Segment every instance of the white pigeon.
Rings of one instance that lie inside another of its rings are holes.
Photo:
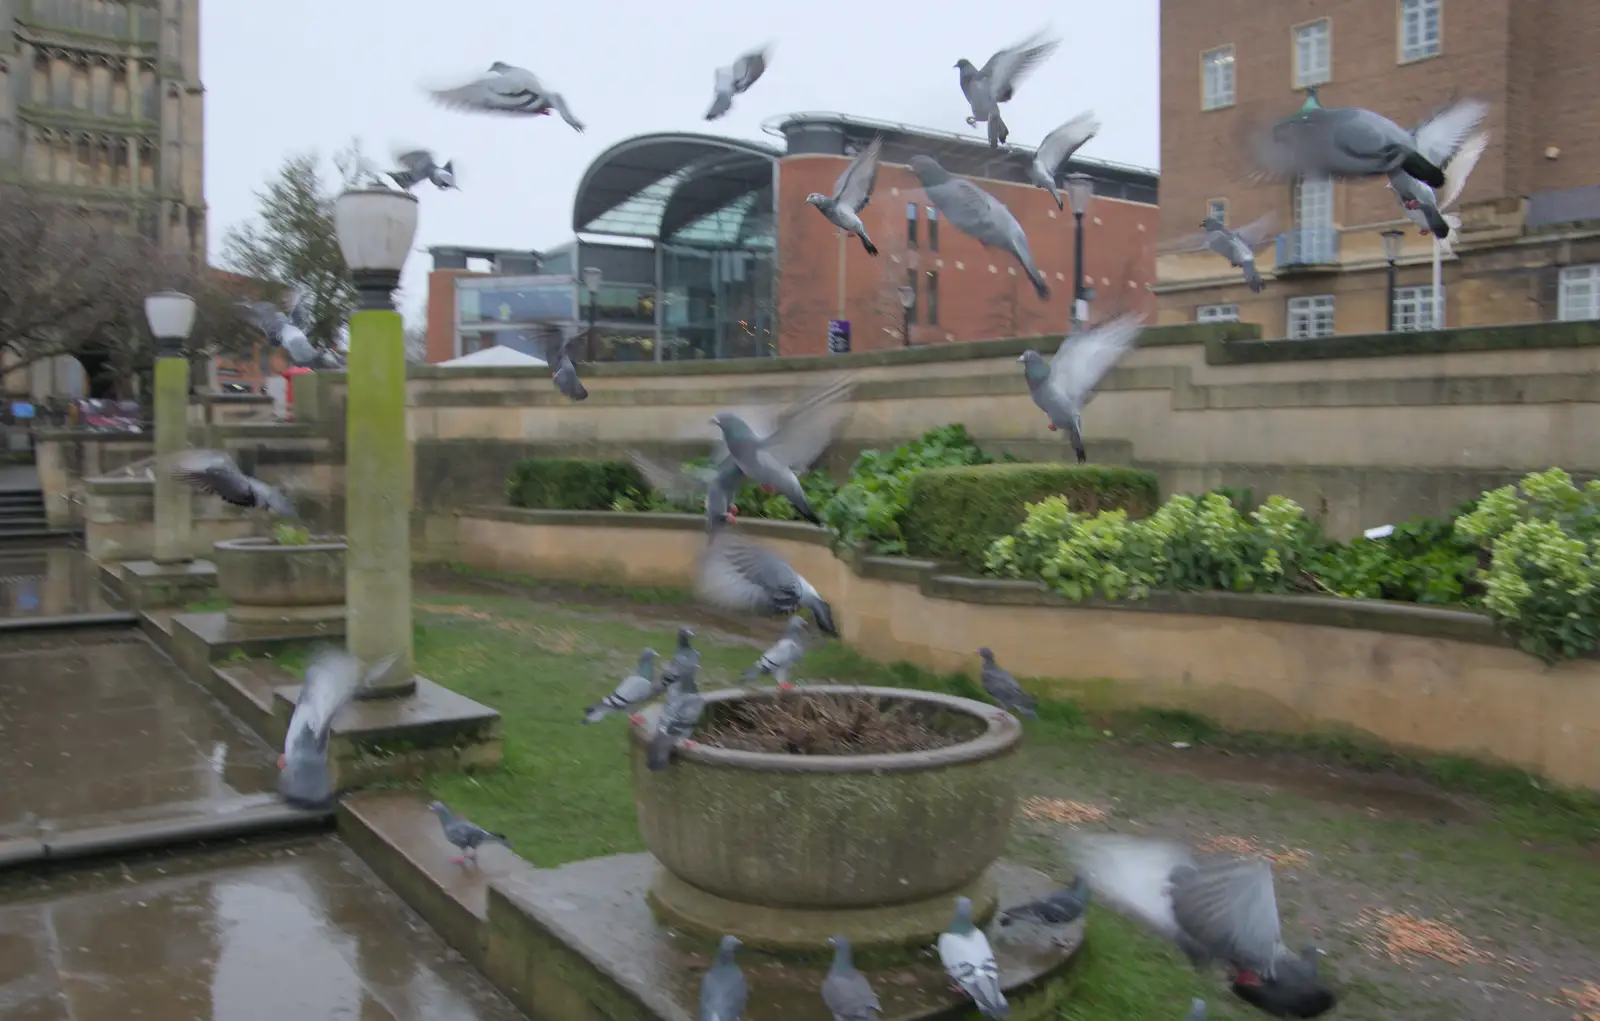
[[[983,931],[973,924],[970,898],[960,897],[956,901],[955,915],[949,930],[939,935],[937,947],[941,962],[946,972],[961,992],[970,997],[984,1017],[992,1019],[1006,1018],[1010,1010],[1001,987],[998,965],[989,942]]]
[[[553,110],[577,131],[583,132],[586,128],[569,110],[562,95],[549,89],[529,70],[497,61],[493,63],[486,74],[464,85],[450,89],[430,91],[435,100],[442,105],[458,109],[526,116],[548,115]]]
[[[1424,183],[1411,179],[1403,180],[1397,188],[1393,174],[1386,186],[1396,194],[1408,219],[1418,224],[1423,235],[1437,233],[1441,255],[1453,254],[1453,234],[1461,225],[1460,215],[1446,212],[1459,198],[1467,180],[1486,148],[1488,141],[1488,132],[1479,132],[1466,140],[1444,166],[1445,184],[1443,190],[1437,194]],[[1445,229],[1437,232],[1431,230],[1434,222],[1441,223]]]
[[[815,193],[808,194],[806,202],[816,207],[829,221],[842,230],[858,237],[868,254],[875,257],[878,251],[859,215],[869,203],[876,179],[882,145],[881,137],[875,139],[856,156],[837,180],[832,196]]]
[[[732,65],[718,68],[715,73],[713,102],[704,119],[708,121],[716,120],[726,114],[731,108],[734,96],[747,92],[766,70],[771,46],[765,45],[742,54]]]
[[[1040,144],[1028,169],[1029,178],[1034,184],[1050,193],[1060,211],[1065,207],[1056,185],[1057,174],[1074,153],[1097,134],[1101,126],[1092,111],[1085,111],[1053,130]]]

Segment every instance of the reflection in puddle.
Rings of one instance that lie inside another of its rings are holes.
[[[107,600],[101,586],[98,566],[81,550],[63,547],[19,552],[0,550],[0,617],[48,617],[78,614],[111,612],[116,609]]]

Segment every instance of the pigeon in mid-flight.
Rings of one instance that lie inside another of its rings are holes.
[[[181,452],[171,463],[170,473],[175,480],[202,492],[217,496],[231,505],[253,509],[264,509],[285,517],[294,517],[295,509],[291,500],[279,489],[244,473],[227,453],[217,450],[200,449]]]
[[[746,980],[735,960],[735,951],[742,943],[733,935],[724,935],[721,939],[714,963],[703,978],[701,987],[699,1021],[739,1021],[748,998],[748,990]]]
[[[1068,335],[1048,363],[1037,351],[1027,350],[1016,360],[1024,365],[1025,378],[1035,404],[1050,417],[1050,430],[1067,430],[1078,464],[1087,462],[1081,428],[1081,414],[1101,380],[1132,347],[1143,327],[1143,316],[1129,313],[1088,331]]]
[[[806,470],[823,453],[848,410],[846,402],[855,388],[849,378],[840,378],[818,388],[776,414],[764,409],[723,410],[710,418],[720,434],[713,447],[711,462],[719,473],[727,471],[731,463],[746,478],[785,497],[808,522],[822,524],[805,493],[797,473]]]
[[[757,661],[740,676],[738,684],[747,684],[762,676],[771,675],[777,680],[779,689],[787,690],[795,686],[788,680],[792,671],[804,653],[806,623],[804,618],[797,615],[790,617],[785,631],[778,641],[766,650]]]
[[[957,897],[954,917],[950,929],[938,936],[937,947],[941,962],[946,972],[959,991],[971,999],[984,1017],[992,1019],[1006,1018],[1010,1010],[1001,987],[998,965],[987,936],[973,924],[971,900],[965,897]]]
[[[296,366],[337,369],[343,366],[335,353],[317,347],[307,338],[312,326],[312,294],[302,286],[293,292],[287,313],[274,303],[265,301],[237,303],[237,309],[261,332],[272,346],[282,348]]]
[[[703,498],[708,532],[735,521],[738,508],[733,501],[744,476],[730,460],[721,470],[712,467],[698,468],[688,467],[670,468],[637,451],[630,451],[630,459],[651,488],[683,503]]]
[[[1444,165],[1446,184],[1439,192],[1401,172],[1391,172],[1387,187],[1395,193],[1409,219],[1420,226],[1422,234],[1435,236],[1439,242],[1442,254],[1451,254],[1453,247],[1450,236],[1462,224],[1459,215],[1446,212],[1458,199],[1472,171],[1483,154],[1488,142],[1488,132],[1479,132],[1466,140]]]
[[[829,971],[822,984],[822,997],[835,1021],[872,1021],[883,1014],[883,1009],[867,978],[853,965],[852,946],[845,936],[834,936],[828,942],[835,952]]]
[[[445,106],[466,110],[529,116],[549,115],[553,110],[578,132],[584,132],[585,126],[571,112],[561,94],[551,91],[530,70],[496,61],[484,75],[462,86],[441,90],[430,90],[435,100]]]
[[[978,650],[982,663],[980,678],[983,689],[1007,710],[1032,718],[1036,717],[1036,700],[1024,690],[1009,672],[997,665],[992,650],[986,647]]]
[[[660,690],[656,678],[658,655],[653,649],[645,648],[634,671],[617,684],[613,691],[600,701],[586,708],[583,723],[597,723],[613,712],[633,710],[652,699]],[[641,718],[634,714],[632,722],[641,722]]]
[[[938,210],[941,217],[957,229],[988,247],[1002,250],[1015,257],[1032,283],[1040,299],[1048,301],[1050,290],[1043,273],[1035,266],[1025,232],[1016,218],[1001,201],[968,179],[954,176],[928,155],[912,156],[910,167],[919,179],[930,201]]]
[[[364,681],[368,683],[385,676],[399,657],[390,656],[376,664],[363,676],[358,658],[342,650],[325,650],[315,655],[306,667],[304,678],[286,734],[284,750],[278,761],[278,790],[288,803],[300,808],[321,809],[331,803],[336,793],[328,761],[328,748],[334,719]]]
[[[816,589],[778,554],[729,530],[724,530],[713,537],[701,555],[695,582],[695,591],[706,601],[729,610],[787,616],[797,615],[802,609],[809,609],[821,630],[832,636],[838,635],[829,604],[822,599]]]
[[[669,764],[673,752],[680,743],[692,743],[692,736],[704,713],[705,702],[692,675],[680,679],[674,687],[668,689],[666,701],[662,707],[657,727],[650,739],[646,754],[647,766],[652,771],[664,770]]]
[[[1060,211],[1065,207],[1056,182],[1060,169],[1074,153],[1097,134],[1101,126],[1092,111],[1086,111],[1066,122],[1047,135],[1037,149],[1028,169],[1029,181],[1050,193]]]
[[[449,860],[454,864],[463,864],[469,861],[477,863],[477,850],[481,845],[496,843],[509,847],[511,843],[505,835],[489,831],[467,820],[454,815],[442,802],[434,801],[428,807],[439,819],[445,839],[463,852],[462,856]]]
[[[537,323],[533,328],[535,342],[540,350],[540,356],[552,370],[552,379],[557,390],[573,401],[580,402],[587,398],[588,392],[578,375],[570,354],[573,343],[581,334],[555,323]]]
[[[440,190],[449,190],[458,188],[453,168],[453,160],[441,165],[437,164],[432,152],[425,149],[396,150],[393,159],[398,169],[388,172],[388,177],[403,190],[409,191],[424,180],[430,182]]]
[[[868,254],[875,257],[878,251],[859,215],[869,203],[875,183],[882,146],[881,137],[875,139],[855,157],[837,181],[831,197],[815,192],[807,195],[806,202],[816,207],[829,221],[842,230],[858,237]]]
[[[735,96],[747,92],[764,72],[769,58],[770,46],[763,46],[742,54],[731,65],[718,68],[715,73],[713,102],[704,119],[710,121],[720,118],[730,110]]]
[[[1008,140],[1009,132],[1000,115],[999,104],[1012,100],[1016,87],[1059,47],[1060,40],[1046,38],[1043,30],[1017,44],[994,53],[980,70],[964,57],[954,65],[959,71],[960,87],[971,109],[967,124],[975,127],[978,122],[987,122],[987,135],[992,148]]]
[[[1238,229],[1227,228],[1221,220],[1208,216],[1199,223],[1204,235],[1193,236],[1192,242],[1202,242],[1206,248],[1226,258],[1231,265],[1242,270],[1246,282],[1252,292],[1259,293],[1266,287],[1256,266],[1255,251],[1273,239],[1276,231],[1276,217],[1270,212]]]

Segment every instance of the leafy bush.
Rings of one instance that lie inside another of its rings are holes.
[[[908,508],[910,482],[920,473],[937,468],[991,464],[993,460],[977,446],[960,423],[933,429],[917,439],[887,452],[864,450],[852,467],[850,478],[820,513],[824,522],[847,546],[865,542],[872,552],[882,554],[906,553],[907,545],[901,522]]]
[[[1456,534],[1453,518],[1417,517],[1395,527],[1392,534],[1380,540],[1357,538],[1346,544],[1330,545],[1313,563],[1310,570],[1323,587],[1339,596],[1401,601],[1435,605],[1459,605],[1475,603],[1483,588],[1476,576],[1480,562],[1476,546]],[[1469,500],[1453,517],[1472,512],[1477,502]]]
[[[645,490],[645,482],[632,463],[619,461],[542,458],[529,458],[517,462],[507,482],[507,496],[513,506],[542,509],[587,510],[608,510],[620,496]]]
[[[1134,517],[1144,517],[1157,503],[1157,479],[1153,473],[1129,468],[1055,463],[1025,464],[993,464],[928,470],[915,475],[910,481],[902,524],[907,551],[913,555],[961,561],[980,568],[991,543],[997,538],[1012,534],[1028,515],[1028,505],[1052,496],[1061,496],[1072,511],[1089,514],[1120,508]]]

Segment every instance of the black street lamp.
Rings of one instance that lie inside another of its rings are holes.
[[[909,333],[911,313],[916,301],[916,289],[909,285],[904,285],[898,288],[898,294],[903,310],[903,347],[911,347]]]
[[[1069,205],[1075,220],[1073,305],[1071,316],[1071,330],[1076,333],[1087,319],[1087,298],[1084,288],[1084,234],[1083,219],[1093,199],[1093,182],[1089,176],[1081,173],[1067,175],[1065,188]]]
[[[596,327],[598,291],[603,279],[603,271],[600,267],[590,266],[582,269],[582,280],[588,292],[589,300],[588,304],[587,359],[592,362],[597,359],[597,340]]]
[[[1388,330],[1392,332],[1395,328],[1396,273],[1396,263],[1403,246],[1404,232],[1396,228],[1381,233],[1382,251],[1387,263],[1387,294],[1386,299]]]

